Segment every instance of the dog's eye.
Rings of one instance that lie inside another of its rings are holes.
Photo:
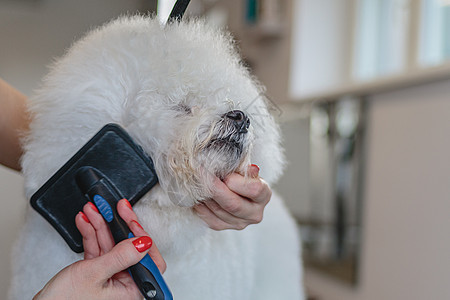
[[[190,107],[184,104],[179,104],[175,106],[175,110],[188,114],[192,114],[192,111]]]

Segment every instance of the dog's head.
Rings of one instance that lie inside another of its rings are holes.
[[[204,99],[200,101],[195,95],[189,95],[186,99],[172,103],[152,103],[152,112],[145,110],[141,112],[148,117],[134,115],[136,122],[132,122],[128,126],[130,133],[136,137],[147,152],[152,156],[161,185],[167,192],[173,203],[180,205],[192,205],[196,202],[207,199],[212,194],[212,183],[215,177],[223,178],[234,171],[246,175],[247,168],[251,161],[252,146],[255,138],[250,116],[229,100],[218,103]],[[139,128],[133,127],[138,124]],[[154,114],[153,109],[158,112]]]
[[[269,112],[268,103],[263,95],[263,88],[255,81],[241,62],[229,34],[210,27],[199,21],[173,23],[163,27],[154,19],[143,17],[128,17],[116,20],[91,33],[74,45],[64,57],[55,64],[43,87],[33,101],[31,109],[34,117],[23,166],[28,178],[41,177],[35,170],[37,161],[47,166],[48,173],[54,172],[63,163],[96,131],[106,123],[114,122],[122,125],[153,159],[161,186],[174,204],[186,206],[192,205],[211,196],[213,178],[223,178],[234,171],[245,175],[248,165],[254,163],[260,166],[262,177],[270,183],[277,179],[282,170],[283,158],[278,128]],[[57,153],[49,159],[39,154],[45,144],[45,152],[51,151]],[[40,185],[38,180],[34,186],[28,179],[28,192]],[[56,142],[54,136],[66,138],[64,143]]]

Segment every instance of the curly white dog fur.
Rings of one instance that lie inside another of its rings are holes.
[[[261,95],[262,89],[242,65],[228,33],[209,27],[200,21],[189,21],[162,26],[152,17],[135,16],[121,18],[93,31],[72,46],[66,55],[54,64],[42,87],[31,100],[32,121],[30,134],[25,143],[25,153],[22,164],[25,177],[26,193],[28,198],[92,136],[106,123],[117,123],[124,127],[153,159],[160,182],[134,206],[142,224],[152,236],[169,266],[164,276],[176,299],[219,299],[226,300],[303,299],[299,240],[295,224],[281,200],[275,193],[266,209],[263,221],[242,231],[228,230],[219,232],[210,229],[192,210],[194,203],[210,198],[213,176],[223,177],[232,172],[244,173],[249,162],[261,166],[261,175],[269,184],[274,182],[282,173],[283,157],[278,128],[273,120]],[[26,222],[13,253],[13,274],[10,299],[30,299],[55,274],[63,267],[79,259],[79,255],[72,252],[55,230],[38,214],[29,208]]]

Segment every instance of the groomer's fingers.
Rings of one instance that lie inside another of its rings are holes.
[[[130,203],[125,199],[123,199],[118,202],[117,206],[117,210],[122,219],[126,222],[128,226],[135,236],[150,236],[145,230],[139,222],[137,216],[133,210]],[[166,269],[166,263],[158,249],[156,245],[154,245],[149,249],[149,254],[157,266],[161,273],[164,273]]]
[[[153,243],[150,237],[146,236],[135,238],[125,240],[116,245],[111,251],[95,259],[96,269],[98,270],[99,280],[107,281],[114,275],[122,271],[139,262],[147,253]]]
[[[132,207],[130,203],[127,199],[122,199],[118,202],[117,206],[117,210],[119,214],[126,223],[130,225],[131,221],[136,221],[139,219],[138,218]],[[141,229],[143,233],[147,234],[144,229]]]
[[[206,222],[211,229],[215,230],[236,229],[234,225],[227,223],[218,217],[206,204],[202,203],[200,203],[194,207],[194,209],[199,217]]]
[[[261,221],[265,204],[258,203],[249,198],[234,191],[229,188],[226,183],[216,179],[214,184],[215,190],[213,196],[213,200],[224,210],[232,215],[241,219],[247,220],[249,224],[259,223]],[[245,178],[244,176],[237,174],[232,174],[226,178],[232,177],[233,184],[245,186],[247,181],[259,180],[260,179]],[[240,190],[244,190],[244,188],[240,186]],[[226,219],[224,220],[229,222],[232,220]],[[219,215],[220,211],[218,211]]]
[[[271,197],[272,192],[268,185],[262,178],[258,177],[259,168],[255,165],[250,165],[248,168],[248,172],[250,176],[246,178],[240,174],[234,173],[231,174],[224,179],[224,182],[229,189],[234,192],[238,194],[251,200],[256,203],[266,205],[269,201]]]
[[[96,207],[93,203],[89,202],[83,207],[83,212],[88,218],[90,222],[95,230],[98,243],[100,250],[100,255],[108,252],[112,249],[115,244],[112,235],[108,226]]]
[[[230,225],[230,228],[233,229],[240,230],[244,229],[249,225],[257,222],[252,220],[246,219],[248,218],[237,217],[223,209],[215,200],[210,199],[203,202],[216,216],[219,219]],[[240,201],[247,201],[249,200],[243,199]],[[252,212],[247,213],[250,215],[251,213]]]
[[[83,238],[84,259],[91,259],[100,256],[100,248],[97,239],[95,230],[87,217],[83,212],[79,212],[75,219],[75,223]]]

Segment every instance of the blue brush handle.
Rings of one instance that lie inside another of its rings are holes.
[[[92,168],[82,168],[82,170],[78,171],[76,177],[77,184],[83,192],[96,206],[103,217],[106,221],[109,227],[115,242],[116,243],[134,236],[127,225],[119,215],[116,209],[117,202],[122,198],[114,188],[107,178],[103,177],[100,172]],[[134,281],[145,299],[156,300],[173,300],[173,297],[159,270],[149,255],[147,254],[140,262],[128,269]]]
[[[128,270],[145,299],[160,300],[171,300],[173,299],[172,295],[159,270],[156,265],[147,253],[142,260],[138,264],[131,266]],[[132,238],[134,236],[126,224],[121,218],[113,207],[105,198],[95,193],[93,200],[99,211],[109,225],[111,232],[116,243],[118,243],[126,238]]]
[[[142,260],[137,264],[129,269],[131,275],[135,281],[143,279],[142,273],[146,274],[145,278],[152,277],[155,279],[151,282],[155,282],[158,284],[155,286],[150,286],[149,283],[143,283],[140,285],[144,286],[147,291],[146,294],[150,296],[158,294],[157,287],[160,291],[160,294],[164,295],[164,299],[169,300],[173,300],[173,297],[158,268],[154,262],[147,253]],[[130,231],[129,238],[135,237]],[[139,277],[136,280],[135,277]],[[156,298],[150,298],[153,299],[158,299]]]

